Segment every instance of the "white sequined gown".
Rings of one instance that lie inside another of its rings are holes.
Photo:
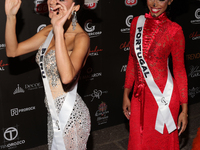
[[[90,127],[91,125],[89,112],[87,107],[77,92],[77,95],[73,109],[68,121],[65,127],[63,134],[64,141],[66,149],[67,150],[85,150],[86,148],[87,141],[90,133]],[[55,105],[58,115],[62,107],[62,105],[65,99],[67,92],[65,92],[64,87],[61,82],[57,68],[55,55],[55,51],[51,50],[45,55],[44,59],[44,63],[46,74],[48,79],[52,94],[53,98],[55,101]],[[49,112],[49,108],[48,107],[46,97],[45,99],[45,103],[47,107],[48,113],[48,142],[48,146],[50,150],[51,148],[53,137],[53,129],[51,115]],[[39,59],[41,51],[41,49],[39,49],[37,54],[36,57],[36,61],[39,65]]]

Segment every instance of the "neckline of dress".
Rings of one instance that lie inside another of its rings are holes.
[[[149,13],[145,13],[145,18],[147,19],[154,20],[158,20],[162,21],[168,19],[167,14],[166,16],[166,12],[163,13],[157,17],[153,17],[150,12]]]
[[[53,51],[54,52],[56,51],[52,49],[49,50],[49,52],[48,50],[46,54],[45,52],[45,56],[49,55],[49,53]]]

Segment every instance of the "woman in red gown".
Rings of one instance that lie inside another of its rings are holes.
[[[186,129],[187,123],[187,77],[184,65],[184,57],[185,41],[182,29],[178,24],[169,20],[166,15],[166,10],[173,0],[147,0],[147,5],[149,9],[149,14],[145,14],[146,19],[144,24],[142,37],[143,55],[146,62],[153,77],[154,81],[162,93],[164,91],[168,76],[168,58],[171,53],[172,58],[174,76],[173,78],[173,88],[170,101],[168,107],[170,110],[172,118],[174,121],[175,129],[170,133],[165,123],[162,134],[155,129],[159,107],[146,81],[140,68],[134,48],[134,42],[138,17],[135,17],[132,22],[130,32],[130,51],[126,74],[123,104],[123,109],[125,116],[129,119],[130,129],[129,141],[128,146],[128,150],[179,150],[179,141],[178,136]],[[130,102],[129,95],[134,84],[133,95]],[[182,110],[180,114],[179,113],[180,104],[182,106]]]

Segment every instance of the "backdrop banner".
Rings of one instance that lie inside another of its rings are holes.
[[[81,25],[91,38],[91,48],[89,56],[84,68],[82,70],[79,82],[78,92],[84,100],[90,111],[92,126],[92,131],[116,125],[127,121],[123,114],[122,108],[123,92],[126,68],[128,60],[129,50],[129,37],[131,21],[136,16],[143,14],[148,11],[144,1],[140,0],[98,0],[100,2],[84,6],[80,12],[78,20]],[[0,0],[0,121],[0,149],[4,150],[11,149],[21,150],[43,145],[47,143],[47,111],[44,102],[44,91],[40,73],[38,66],[35,61],[36,51],[16,58],[7,58],[5,50],[5,25],[6,19],[4,6],[6,1]],[[186,41],[185,58],[186,71],[188,76],[189,104],[194,104],[200,101],[200,53],[198,50],[200,38],[200,1],[196,0],[190,0],[190,2],[183,0],[175,0],[171,8],[172,12],[171,19],[181,25],[183,29]],[[48,12],[47,5],[45,0],[22,0],[22,4],[17,16],[17,37],[19,42],[23,41],[29,38],[49,24]]]

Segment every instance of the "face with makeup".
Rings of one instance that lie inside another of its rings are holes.
[[[163,13],[164,12],[165,12],[168,6],[169,5],[171,4],[173,0],[147,0],[147,5],[149,9],[151,14],[153,17],[157,17]]]

